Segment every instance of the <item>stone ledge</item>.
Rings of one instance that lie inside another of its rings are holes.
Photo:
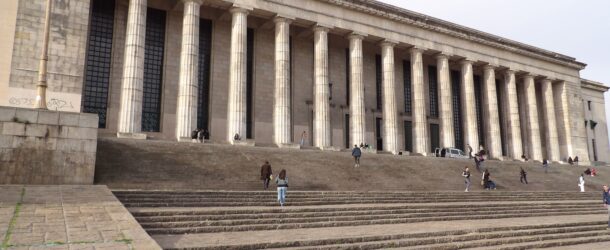
[[[255,145],[255,141],[253,140],[236,140],[229,142],[233,145],[242,146],[247,146],[254,147]]]
[[[137,139],[141,140],[145,140],[147,139],[147,135],[143,133],[125,133],[117,132],[117,138]]]
[[[278,148],[291,149],[301,149],[301,145],[296,143],[286,143],[284,144],[277,144]]]
[[[320,147],[319,146],[320,150],[325,151],[330,151],[339,152],[343,149],[342,148],[335,146],[329,146],[325,147]]]

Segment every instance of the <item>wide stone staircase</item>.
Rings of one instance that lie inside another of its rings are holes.
[[[610,246],[610,232],[607,228],[607,212],[601,204],[601,193],[504,191],[470,192],[380,192],[310,191],[288,191],[287,206],[279,208],[274,191],[154,191],[148,190],[113,190],[114,194],[127,208],[148,233],[165,249],[385,249],[389,248],[408,249],[529,249],[555,247],[570,249],[608,249],[601,247]],[[596,248],[588,244],[600,243]]]

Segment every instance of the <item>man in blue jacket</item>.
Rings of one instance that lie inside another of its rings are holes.
[[[361,152],[360,148],[356,145],[354,145],[354,148],[352,150],[352,156],[354,157],[355,161],[355,166],[353,167],[359,167],[360,163]]]
[[[608,191],[608,185],[604,185],[604,207],[608,209],[608,230],[610,230],[610,191]]]

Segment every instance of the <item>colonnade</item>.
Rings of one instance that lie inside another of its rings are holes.
[[[484,119],[483,126],[486,148],[492,158],[502,158],[502,144],[507,145],[507,157],[518,158],[524,153],[534,160],[541,160],[543,156],[536,97],[535,80],[541,77],[530,74],[523,75],[526,103],[517,103],[517,72],[497,65],[487,64],[483,66],[483,81],[481,85],[481,108]],[[435,57],[438,83],[440,147],[462,147],[467,144],[476,150],[479,146],[479,141],[473,68],[476,64],[473,60],[455,55],[437,53]],[[130,0],[126,38],[119,128],[118,133],[139,133],[141,128],[142,84],[143,78],[144,36],[146,28],[146,0]],[[199,13],[202,0],[183,0],[184,11],[180,60],[180,73],[176,129],[176,139],[187,138],[196,126]],[[246,76],[247,24],[249,8],[233,7],[229,10],[232,16],[226,141],[233,141],[233,134],[246,135]],[[275,26],[275,72],[273,118],[274,142],[279,145],[291,143],[290,60],[289,36],[292,18],[277,16],[273,19]],[[328,35],[331,27],[319,24],[312,27],[314,39],[313,130],[313,145],[320,148],[331,147]],[[398,42],[385,39],[379,43],[382,60],[382,86],[383,144],[384,150],[398,154],[399,113],[396,97],[395,62],[394,51]],[[365,142],[366,125],[364,96],[363,57],[363,41],[367,35],[353,31],[345,38],[349,40],[350,114],[350,141],[354,143]],[[424,48],[413,46],[409,49],[411,68],[413,154],[425,154],[430,151],[423,58]],[[541,81],[542,97],[541,104],[547,131],[544,141],[547,149],[546,155],[549,160],[558,161],[560,157],[552,81],[546,78]],[[460,58],[461,84],[460,92],[464,145],[454,145],[455,139],[451,79],[449,66],[450,58]],[[527,129],[527,138],[523,138],[531,152],[522,152],[522,129]],[[499,86],[500,90],[496,89],[496,74],[502,74],[504,79]],[[504,93],[501,105],[496,97],[497,91]],[[519,117],[520,104],[526,111],[526,117]],[[527,128],[521,128],[520,119],[526,119]],[[500,136],[501,125],[505,131],[505,139]],[[502,122],[499,115],[501,111],[505,116]]]

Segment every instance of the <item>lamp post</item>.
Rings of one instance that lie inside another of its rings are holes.
[[[41,109],[47,109],[46,102],[47,76],[48,49],[49,42],[50,24],[50,18],[52,6],[52,0],[47,0],[45,17],[44,26],[43,43],[40,62],[39,67],[39,74],[37,88],[37,93],[36,100],[34,108]]]

